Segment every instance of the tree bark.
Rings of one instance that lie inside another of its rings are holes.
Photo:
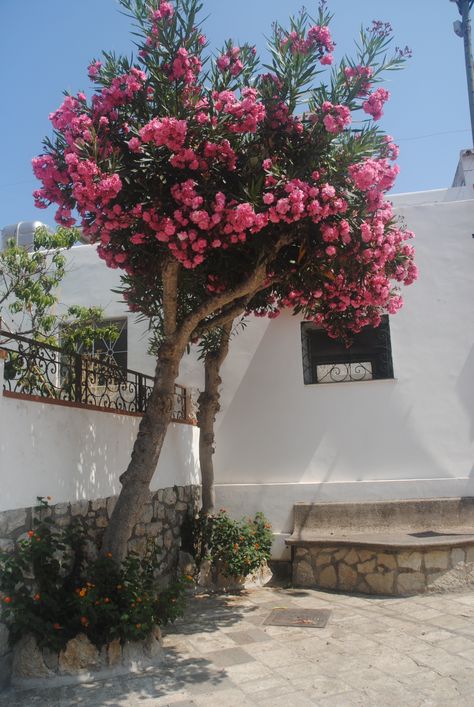
[[[164,341],[159,350],[153,390],[147,404],[147,409],[141,421],[128,468],[120,478],[122,489],[104,535],[101,550],[103,556],[111,554],[116,563],[120,563],[127,555],[127,544],[148,496],[150,483],[155,471],[168,427],[172,417],[174,398],[174,387],[178,374],[180,362],[193,332],[202,327],[209,329],[214,323],[209,317],[221,312],[229,305],[248,297],[262,286],[265,280],[268,257],[255,268],[244,282],[231,290],[210,298],[201,304],[178,325],[177,318],[177,304],[179,265],[171,259],[163,264],[162,272],[163,282],[163,325]],[[276,247],[283,243],[281,238]]]
[[[216,416],[220,409],[220,397],[219,388],[222,382],[220,375],[220,369],[228,353],[230,336],[232,329],[232,321],[223,325],[218,347],[205,355],[205,387],[199,398],[198,425],[200,430],[199,445],[199,456],[201,473],[202,493],[202,512],[206,514],[213,514],[215,510],[215,494],[214,479],[213,456],[215,451],[214,444],[215,436],[214,427]]]
[[[102,556],[110,553],[116,562],[122,561],[127,553],[127,542],[131,536],[134,525],[138,522],[142,508],[148,497],[150,483],[155,471],[168,427],[172,417],[174,402],[174,387],[178,374],[179,366],[184,350],[164,344],[161,348],[158,357],[154,386],[144,415],[140,423],[137,437],[135,441],[129,466],[120,478],[122,489],[104,536],[101,551]]]

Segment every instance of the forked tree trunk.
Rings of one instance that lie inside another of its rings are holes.
[[[198,400],[199,408],[197,419],[200,431],[199,444],[199,454],[202,489],[202,513],[211,514],[215,512],[215,495],[213,462],[215,433],[214,428],[216,416],[220,409],[220,397],[219,388],[222,382],[220,375],[220,369],[228,353],[230,336],[232,328],[232,322],[223,326],[218,347],[214,350],[207,353],[205,357],[205,387]]]
[[[111,518],[104,535],[101,551],[102,556],[110,553],[116,562],[122,561],[127,553],[127,543],[132,533],[133,528],[139,519],[141,510],[148,497],[150,483],[155,471],[168,427],[172,417],[174,402],[174,387],[178,374],[180,361],[184,352],[177,348],[163,345],[158,356],[154,386],[144,415],[140,423],[137,437],[135,441],[129,466],[120,478],[122,488]]]
[[[171,258],[162,265],[163,286],[163,327],[164,341],[159,350],[153,390],[147,404],[146,411],[141,421],[128,468],[120,478],[122,489],[104,535],[101,551],[102,555],[111,554],[116,563],[122,562],[127,553],[127,544],[149,494],[149,486],[156,469],[168,426],[172,417],[174,401],[174,386],[178,375],[179,365],[192,334],[205,322],[205,331],[219,325],[224,317],[224,327],[231,320],[230,313],[235,310],[235,316],[241,312],[242,300],[248,301],[249,296],[263,286],[266,276],[267,260],[263,260],[242,284],[228,292],[222,293],[200,305],[178,325],[178,311],[179,263]],[[286,238],[282,237],[277,242],[273,253],[283,246]],[[240,302],[234,307],[233,302]]]

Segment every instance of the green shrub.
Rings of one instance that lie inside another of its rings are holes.
[[[225,510],[221,509],[217,515],[210,515],[200,514],[195,519],[190,519],[185,530],[186,537],[183,544],[194,556],[199,567],[203,559],[208,558],[214,567],[218,567],[225,576],[247,576],[256,570],[269,560],[272,541],[271,526],[261,511],[257,513],[254,519],[249,518],[238,521],[231,519]]]
[[[189,580],[181,577],[162,591],[157,588],[156,575],[160,563],[158,549],[150,542],[143,557],[129,555],[119,567],[110,556],[87,562],[84,550],[86,538],[83,526],[79,523],[64,529],[57,527],[50,517],[47,500],[39,499],[33,530],[29,531],[28,538],[19,542],[13,554],[0,554],[0,587],[3,618],[10,630],[10,642],[14,643],[27,633],[34,634],[39,646],[59,650],[72,638],[82,631],[98,647],[118,637],[121,641],[145,639],[156,625],[164,625],[182,615],[184,607],[184,590]]]

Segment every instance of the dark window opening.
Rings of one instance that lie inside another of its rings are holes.
[[[354,334],[351,347],[346,347],[344,342],[330,338],[325,331],[308,322],[303,323],[301,327],[302,339],[303,366],[304,380],[305,384],[330,383],[376,380],[393,378],[393,367],[390,337],[389,318],[386,314],[378,328],[366,327],[358,334]]]

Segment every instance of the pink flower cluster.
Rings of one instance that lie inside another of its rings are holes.
[[[288,134],[296,133],[300,135],[303,131],[303,127],[301,117],[290,115],[289,105],[281,100],[281,92],[283,85],[281,81],[276,75],[267,73],[260,76],[260,89],[262,96],[265,96],[266,122],[266,126],[273,130],[283,130]]]
[[[94,61],[89,65],[88,70],[88,75],[91,80],[94,80],[99,76],[101,67],[102,67],[102,62],[98,61]]]
[[[163,0],[160,4],[158,9],[152,13],[152,19],[154,22],[158,22],[172,18],[174,14],[174,10],[173,6],[169,1]]]
[[[238,76],[243,70],[244,66],[240,58],[240,47],[232,47],[219,57],[216,62],[217,68],[222,72],[228,71],[234,77]]]
[[[396,165],[391,166],[386,158],[380,159],[367,159],[362,162],[354,164],[349,167],[349,176],[357,188],[366,194],[368,208],[373,211],[380,208],[383,200],[383,193],[391,189],[399,172],[399,167]]]
[[[124,74],[113,79],[111,83],[110,87],[103,87],[99,93],[93,96],[92,103],[95,115],[107,115],[115,119],[117,116],[116,109],[131,102],[137,93],[144,87],[146,79],[145,73],[140,69],[133,67],[128,74]]]
[[[387,134],[384,138],[385,146],[381,154],[385,157],[393,161],[397,159],[399,155],[399,148],[393,141],[393,137]]]
[[[185,47],[182,47],[177,50],[177,54],[168,70],[168,76],[171,81],[183,81],[186,86],[193,86],[196,82],[202,67],[202,63],[199,57],[189,53]]]
[[[314,256],[320,261],[321,283],[309,293],[307,288],[301,289],[297,285],[299,273],[295,270],[295,285],[283,299],[282,304],[291,307],[300,306],[307,316],[328,330],[333,337],[346,333],[340,326],[339,314],[348,317],[344,325],[356,333],[366,325],[379,326],[381,312],[395,313],[403,304],[398,291],[391,286],[391,278],[408,286],[417,278],[417,269],[413,261],[413,247],[405,242],[414,236],[411,232],[390,227],[387,221],[392,216],[390,208],[384,208],[381,212],[373,215],[372,220],[361,223],[359,232],[350,226],[345,219],[326,223],[322,229],[323,242],[331,244],[316,249]]]
[[[257,89],[245,87],[242,91],[242,100],[238,99],[233,91],[227,90],[219,92],[215,91],[212,95],[216,112],[229,115],[234,119],[229,125],[229,131],[233,133],[255,133],[259,124],[264,120],[266,113],[264,105],[258,99],[259,97]]]
[[[187,121],[174,118],[163,117],[165,118],[154,118],[142,128],[139,132],[141,138],[144,143],[152,143],[158,146],[164,146],[173,151],[177,151],[181,149],[186,139],[187,131]]]
[[[207,141],[204,146],[203,154],[206,159],[214,159],[222,163],[230,171],[234,171],[237,163],[237,157],[235,152],[231,146],[228,140],[224,139],[218,143],[214,143]]]
[[[368,100],[363,103],[363,110],[368,114],[372,116],[374,120],[378,120],[382,117],[383,113],[383,107],[385,103],[390,97],[390,93],[386,89],[382,88],[378,88],[369,96]]]
[[[350,109],[343,105],[333,105],[330,101],[325,101],[322,106],[323,118],[323,123],[327,131],[333,134],[337,134],[343,131],[345,127],[349,125],[352,121]]]
[[[286,34],[281,41],[281,46],[284,47],[288,46],[292,54],[301,54],[306,55],[310,53],[316,53],[322,65],[330,65],[333,60],[333,56],[329,53],[333,51],[335,46],[332,40],[330,32],[328,27],[316,25],[309,29],[306,36],[302,35],[295,30]]]
[[[358,96],[363,96],[367,94],[371,86],[370,80],[373,74],[372,68],[368,66],[356,65],[358,66],[353,66],[345,67],[344,72],[347,84],[351,86],[355,84],[359,84]]]

